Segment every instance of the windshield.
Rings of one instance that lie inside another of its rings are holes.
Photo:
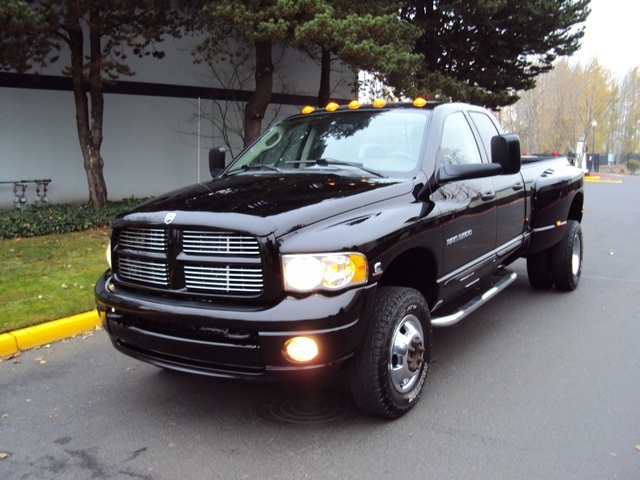
[[[429,111],[398,110],[348,111],[301,117],[293,117],[277,125],[263,135],[229,167],[227,174],[239,173],[247,170],[284,173],[307,172],[315,170],[339,170],[359,175],[394,176],[412,173],[419,165],[419,156]]]

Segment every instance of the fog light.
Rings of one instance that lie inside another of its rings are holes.
[[[312,360],[318,355],[318,347],[315,341],[307,337],[295,337],[286,341],[283,351],[283,355],[290,361],[297,363],[304,363]]]

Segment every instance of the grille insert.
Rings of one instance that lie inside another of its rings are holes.
[[[169,270],[167,262],[124,257],[120,257],[118,262],[119,272],[122,278],[132,281],[152,284],[167,287],[169,284]]]
[[[193,231],[187,230],[183,232],[183,251],[188,254],[209,255],[227,255],[250,256],[256,256],[260,254],[259,245],[257,239],[253,237],[228,233]]]
[[[261,268],[242,267],[230,266],[211,266],[185,265],[184,269],[186,288],[194,290],[200,290],[233,293],[260,293],[263,288],[263,277]]]
[[[163,229],[135,228],[127,228],[121,231],[119,239],[119,243],[122,247],[148,251],[163,252],[167,250],[167,231]]]

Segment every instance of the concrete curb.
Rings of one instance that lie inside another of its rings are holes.
[[[13,355],[19,352],[60,340],[91,330],[100,325],[100,322],[97,310],[88,312],[34,326],[18,330],[8,333],[0,334],[0,357],[5,356]]]

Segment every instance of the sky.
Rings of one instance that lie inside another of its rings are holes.
[[[582,40],[582,47],[572,58],[585,66],[594,56],[604,68],[608,68],[615,76],[622,78],[632,67],[640,67],[640,0],[590,0],[591,13],[586,23],[585,35]]]

